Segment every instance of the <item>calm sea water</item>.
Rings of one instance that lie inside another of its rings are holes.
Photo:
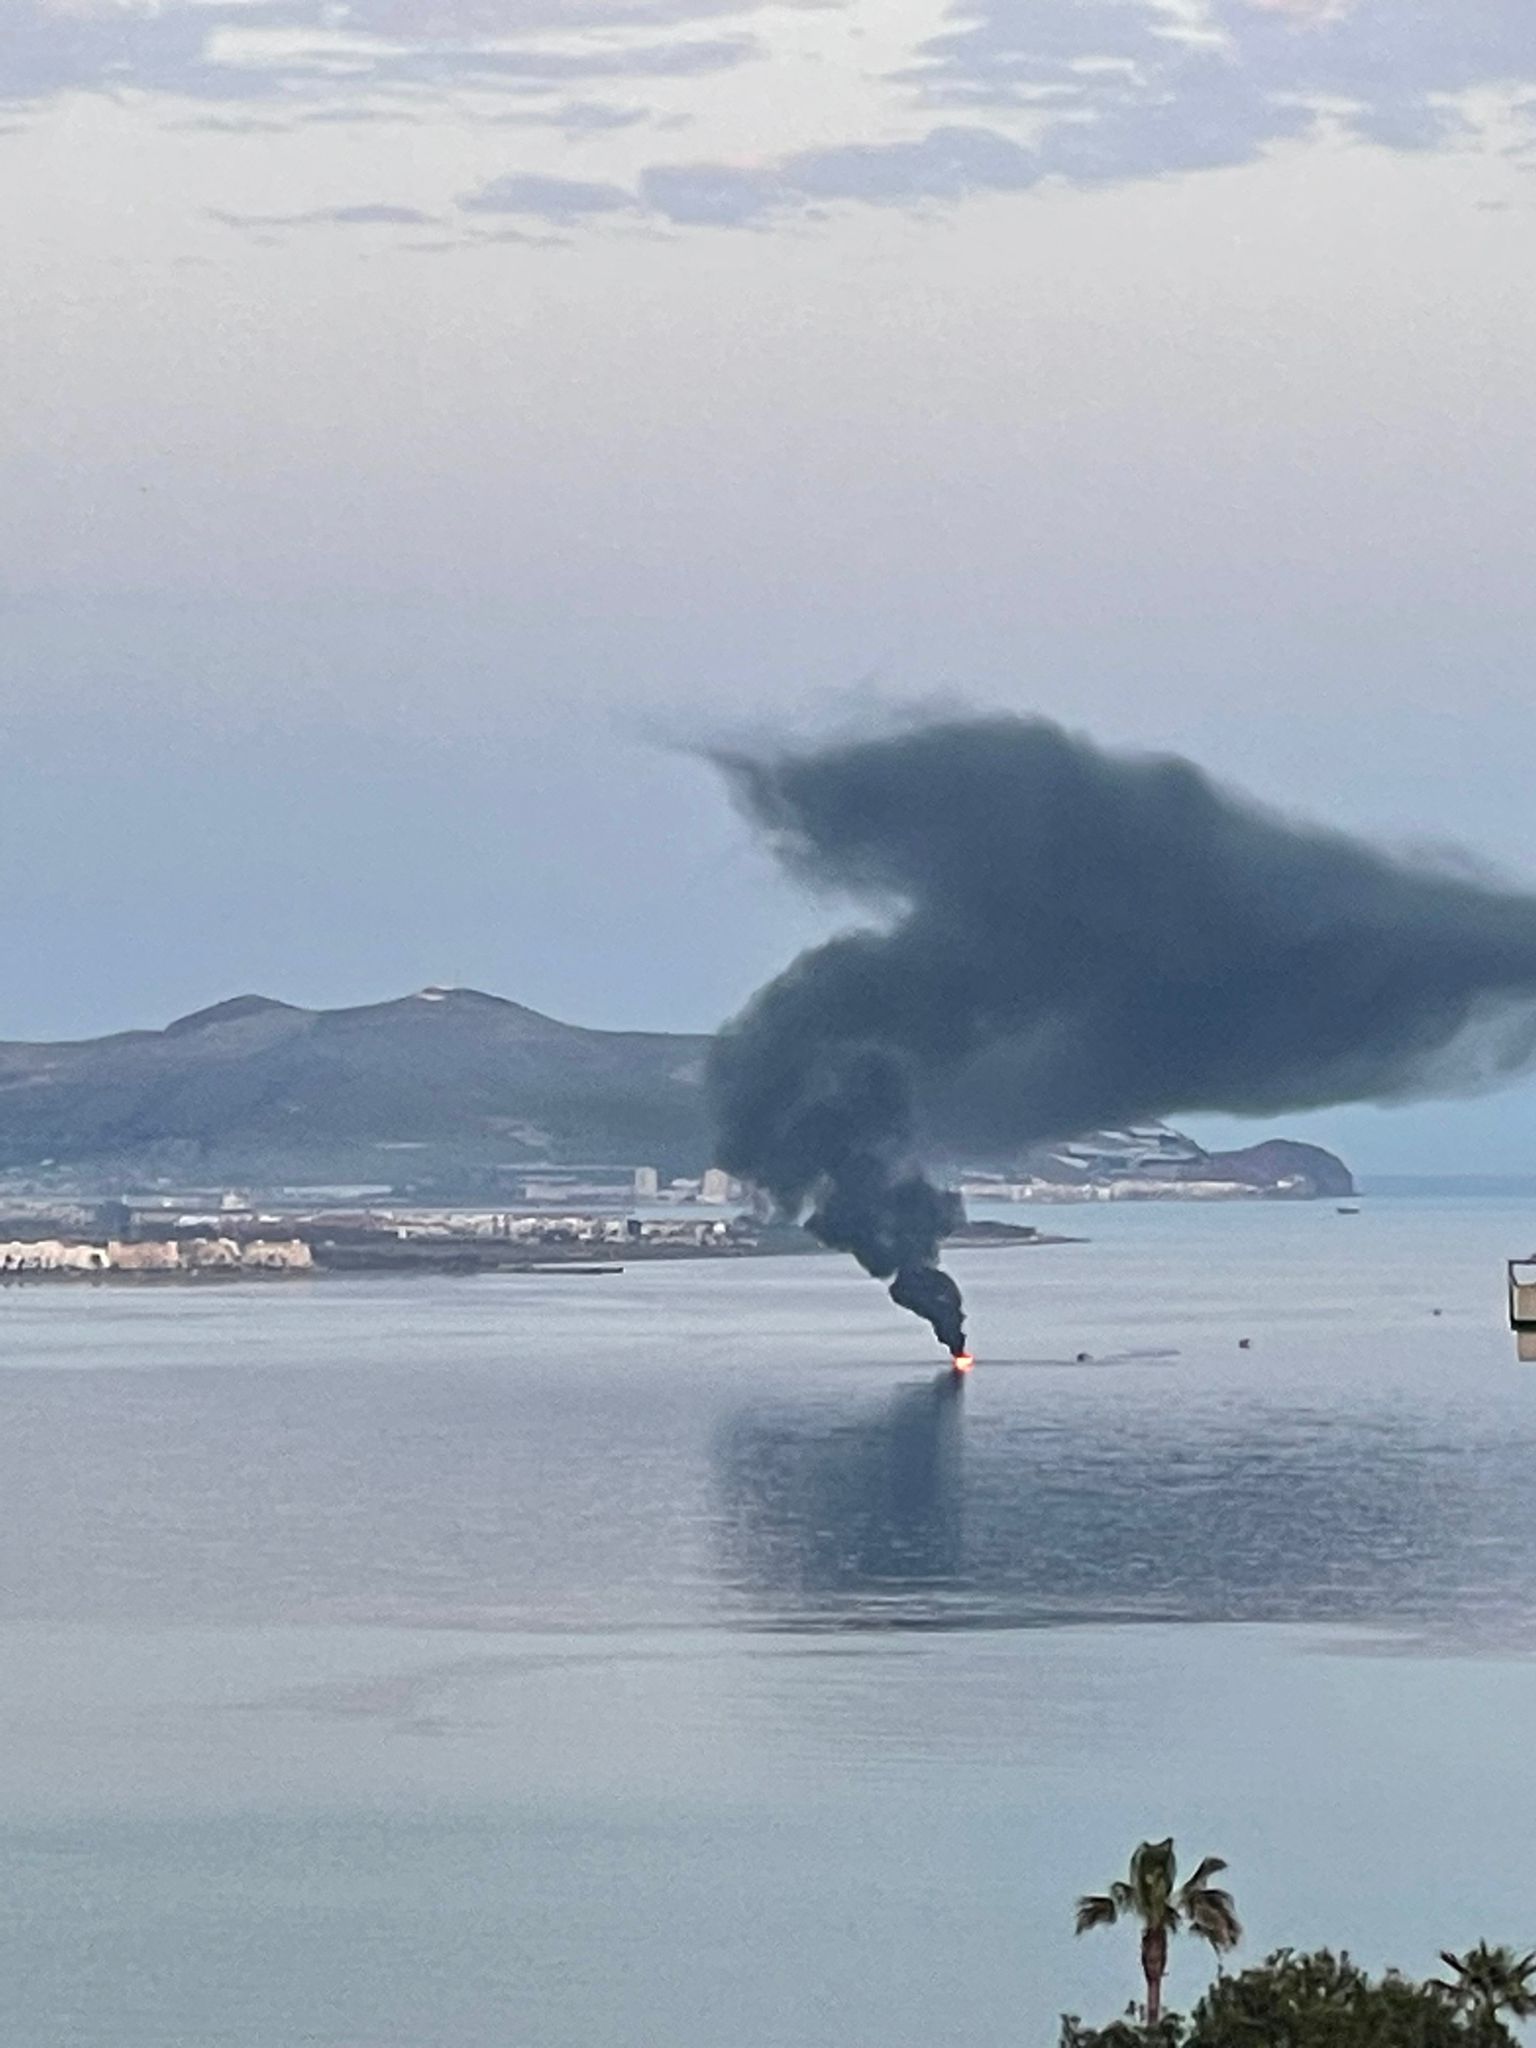
[[[1536,1244],[1536,1203],[1381,1200],[1346,1218],[1329,1205],[1055,1211],[1088,1244],[957,1255],[982,1364],[960,1399],[935,1383],[924,1334],[838,1259],[636,1269],[621,1276],[258,1285],[199,1292],[0,1290],[0,2038],[8,2047],[345,2048],[1050,2048],[1063,2006],[1107,2017],[1135,1988],[1129,1937],[1071,1938],[1072,1897],[1106,1882],[1145,1833],[1227,1854],[1254,1948],[1327,1939],[1426,1971],[1440,1945],[1488,1937],[1536,1945],[1536,1369],[1518,1367],[1503,1319],[1503,1260]],[[1197,1993],[1204,1963],[1178,1960],[1174,1998]]]

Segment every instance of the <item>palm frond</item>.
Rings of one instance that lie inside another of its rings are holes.
[[[1115,1898],[1109,1895],[1086,1895],[1078,1899],[1076,1910],[1075,1932],[1079,1935],[1096,1927],[1114,1924],[1119,1917],[1120,1909]]]
[[[1242,1930],[1231,1894],[1219,1888],[1207,1887],[1198,1891],[1181,1893],[1184,1908],[1191,1930],[1205,1940],[1218,1953],[1235,1948],[1241,1940]]]
[[[1530,1982],[1536,1971],[1536,1950],[1520,1957],[1509,1946],[1491,1946],[1484,1940],[1461,1956],[1449,1950],[1439,1952],[1452,1975],[1452,1981],[1438,1980],[1457,2005],[1493,2017],[1502,2013],[1521,2019],[1536,2013],[1536,1987]]]
[[[1209,1856],[1203,1859],[1194,1873],[1182,1889],[1186,1895],[1203,1889],[1211,1877],[1229,1867],[1224,1858]]]

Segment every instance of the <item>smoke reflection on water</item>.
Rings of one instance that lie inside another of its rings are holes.
[[[1536,1639],[1536,1505],[1526,1481],[1531,1444],[1314,1410],[1263,1417],[1268,1433],[1218,1427],[1142,1397],[1064,1428],[1049,1404],[1034,1418],[1012,1407],[977,1412],[949,1376],[849,1410],[815,1402],[758,1402],[734,1413],[714,1441],[716,1563],[728,1600],[768,1626],[816,1629],[1014,1627],[1139,1620],[1339,1623],[1465,1638]]]
[[[965,1569],[962,1385],[947,1371],[927,1385],[903,1388],[887,1400],[830,1424],[824,1410],[760,1405],[741,1411],[722,1428],[717,1446],[722,1567],[731,1582],[769,1600],[784,1595],[787,1613],[856,1589],[869,1596],[871,1622],[879,1618],[878,1596],[884,1589],[892,1599],[891,1619],[916,1619],[909,1603],[898,1608],[897,1595],[923,1593],[936,1613],[947,1593],[961,1591]]]
[[[683,1268],[646,1282],[666,1312],[572,1288],[540,1296],[537,1325],[509,1320],[529,1299],[511,1289],[227,1297],[172,1317],[156,1304],[20,1295],[8,1300],[11,1361],[0,1382],[0,1624],[263,1627],[292,1622],[572,1631],[1037,1627],[1074,1619],[1338,1623],[1483,1641],[1536,1641],[1536,1383],[1513,1366],[1505,1332],[1485,1324],[1489,1246],[1528,1238],[1529,1217],[1381,1223],[1381,1275],[1318,1217],[1134,1219],[1142,1251],[1095,1262],[1096,1321],[1084,1321],[1078,1267],[989,1266],[986,1352],[969,1382],[894,1380],[858,1330],[828,1331],[825,1299],[844,1294],[836,1268],[778,1260],[716,1274]],[[1171,1338],[1181,1356],[1115,1349]],[[1446,1302],[1463,1319],[1431,1321],[1419,1302]],[[1239,1354],[1238,1332],[1263,1328],[1261,1350]],[[1179,1317],[1131,1313],[1167,1298]],[[78,1363],[56,1370],[48,1342]]]

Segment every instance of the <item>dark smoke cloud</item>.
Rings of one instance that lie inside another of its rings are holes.
[[[1353,839],[1285,820],[1221,789],[1180,758],[1113,756],[1045,721],[992,717],[957,720],[815,751],[714,755],[741,805],[791,872],[871,905],[884,920],[804,953],[721,1032],[711,1059],[721,1165],[756,1184],[830,1246],[848,1250],[956,1351],[964,1342],[958,1290],[936,1261],[960,1208],[917,1165],[925,1143],[1001,1151],[1126,1121],[1207,1109],[1250,1114],[1490,1087],[1536,1058],[1536,897],[1390,856]]]

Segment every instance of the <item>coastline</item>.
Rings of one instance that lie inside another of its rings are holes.
[[[569,1256],[560,1256],[557,1247],[542,1245],[537,1257],[519,1256],[502,1241],[478,1238],[337,1243],[312,1239],[313,1264],[300,1267],[212,1266],[96,1270],[52,1268],[0,1273],[0,1289],[25,1286],[197,1288],[248,1281],[289,1284],[389,1274],[471,1277],[485,1273],[595,1277],[618,1274],[635,1265],[735,1261],[767,1258],[840,1256],[802,1233],[780,1232],[758,1242],[628,1244],[612,1259],[596,1255],[591,1245],[573,1246]],[[1087,1242],[1083,1237],[1023,1230],[1014,1226],[983,1223],[969,1226],[946,1241],[946,1249],[1021,1250]]]

